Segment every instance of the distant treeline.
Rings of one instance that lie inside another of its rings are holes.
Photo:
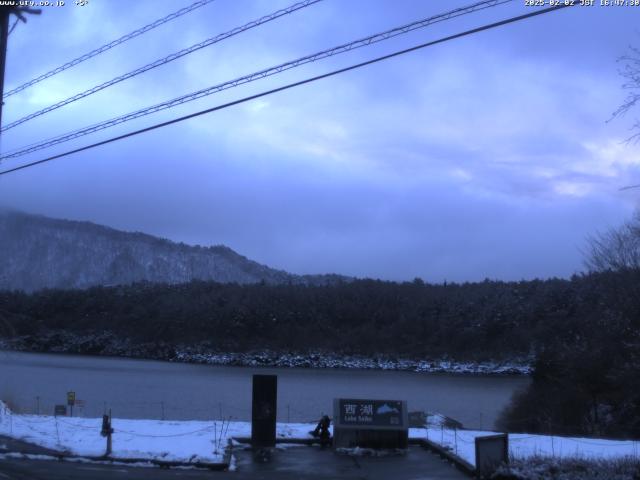
[[[602,310],[599,291],[605,279],[600,277],[577,277],[570,281],[562,280],[531,281],[514,283],[487,281],[479,283],[432,285],[418,280],[408,283],[361,280],[332,286],[314,287],[299,285],[245,285],[198,282],[176,285],[136,284],[129,286],[91,288],[86,290],[46,290],[31,294],[0,292],[0,319],[13,335],[38,335],[52,329],[82,334],[107,331],[135,341],[191,344],[205,341],[217,349],[235,351],[262,349],[293,351],[326,350],[351,354],[376,355],[385,354],[433,358],[448,356],[458,360],[488,360],[527,356],[555,337],[569,339],[573,332],[582,330],[589,317]]]
[[[337,353],[410,358],[447,358],[460,361],[478,361],[535,358],[536,368],[531,389],[520,394],[502,420],[505,427],[518,430],[640,436],[640,270],[628,270],[575,276],[569,280],[556,279],[515,282],[488,281],[462,284],[426,284],[420,280],[404,283],[363,280],[327,286],[279,285],[242,285],[199,282],[177,285],[140,284],[82,290],[50,290],[33,293],[0,292],[0,324],[4,337],[24,337],[37,344],[38,339],[60,331],[83,335],[114,335],[135,344],[183,345],[205,345],[213,350],[242,352],[263,349],[286,352],[330,351]]]

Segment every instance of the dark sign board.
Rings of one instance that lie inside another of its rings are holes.
[[[384,427],[394,427],[399,429],[406,428],[405,422],[406,412],[404,412],[404,402],[393,400],[375,400],[353,399],[339,399],[338,403],[339,409],[339,424],[345,426]]]
[[[406,401],[392,400],[352,399],[334,399],[334,448],[347,448],[360,447],[364,448],[403,449],[408,448],[408,410]]]
[[[67,412],[67,406],[65,405],[55,405],[54,410],[54,415],[57,416],[66,416]]]
[[[71,391],[70,391],[68,392],[67,393],[67,405],[72,406],[75,404],[75,392]]]
[[[475,438],[475,451],[476,471],[478,478],[489,478],[501,464],[509,464],[509,457],[508,434],[499,434]]]

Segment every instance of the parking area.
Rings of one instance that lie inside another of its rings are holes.
[[[0,462],[0,479],[21,480],[54,480],[87,479],[105,480],[125,477],[129,479],[161,479],[168,478],[210,479],[265,480],[287,479],[314,480],[326,479],[347,480],[459,480],[468,478],[449,463],[420,447],[410,447],[406,453],[380,456],[339,454],[330,449],[317,447],[284,445],[274,450],[267,462],[257,457],[250,448],[238,447],[234,450],[235,470],[227,472],[177,468],[167,469],[93,463],[62,462],[51,460],[3,458]]]
[[[273,452],[268,462],[262,462],[255,458],[252,449],[235,449],[234,455],[236,459],[237,473],[242,474],[242,478],[271,479],[356,479],[379,480],[387,479],[404,480],[455,480],[469,478],[443,459],[419,446],[411,446],[405,454],[390,454],[381,456],[341,454],[329,449],[322,449],[317,446],[282,446]]]

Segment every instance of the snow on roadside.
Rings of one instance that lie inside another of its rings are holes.
[[[226,446],[231,438],[251,437],[251,422],[229,421],[172,421],[125,419],[114,418],[111,425],[114,429],[112,458],[125,459],[149,459],[170,461],[219,463],[223,461]],[[0,435],[28,442],[49,449],[80,456],[103,456],[106,448],[106,439],[100,435],[102,418],[77,418],[19,414],[12,413],[0,400]],[[545,456],[555,458],[612,459],[630,457],[640,459],[640,442],[521,434],[509,434],[510,457],[521,459]],[[498,432],[469,430],[447,428],[443,420],[435,415],[430,415],[428,428],[410,428],[409,433],[410,438],[425,438],[448,449],[471,464],[475,465],[475,438],[494,434]],[[301,439],[310,438],[309,432],[316,425],[307,423],[278,423],[277,436],[282,439]]]
[[[219,463],[223,461],[228,439],[235,437],[249,437],[251,433],[250,422],[133,420],[113,418],[112,422],[113,432],[112,458],[123,458],[151,459],[171,461]],[[81,456],[103,456],[106,449],[106,439],[100,435],[102,418],[77,418],[14,414],[0,401],[0,434],[53,450]],[[277,435],[281,438],[309,438],[309,432],[315,426],[310,424],[277,424]]]
[[[590,438],[568,437],[520,434],[509,434],[510,455],[515,458],[523,458],[535,456],[548,456],[558,458],[592,458],[607,459],[629,457],[640,458],[640,441],[613,440]]]
[[[630,457],[640,459],[640,441],[615,440],[523,434],[509,434],[509,457],[522,459],[541,456],[556,458],[611,459]],[[475,465],[475,437],[494,435],[500,432],[451,429],[431,426],[423,431],[427,439],[448,449],[472,465]]]

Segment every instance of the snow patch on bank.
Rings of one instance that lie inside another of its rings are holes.
[[[523,459],[537,457],[546,457],[558,459],[612,459],[631,458],[640,459],[640,441],[634,441],[597,439],[591,438],[551,436],[545,435],[520,434],[509,434],[509,458]],[[494,435],[501,432],[453,429],[431,425],[423,431],[426,439],[441,446],[475,466],[475,437]]]
[[[447,360],[425,360],[386,358],[373,358],[361,356],[349,356],[326,353],[292,354],[266,351],[247,353],[221,353],[201,352],[188,349],[182,349],[175,352],[175,358],[171,361],[227,366],[296,368],[317,368],[409,371],[421,373],[446,373],[488,375],[529,375],[532,371],[531,365],[525,361],[519,362],[459,362]]]
[[[7,350],[49,353],[66,353],[103,356],[111,356],[226,366],[262,367],[354,369],[407,371],[427,373],[444,373],[486,375],[528,375],[532,373],[532,358],[518,358],[505,361],[462,362],[445,358],[435,359],[415,358],[411,359],[392,357],[370,357],[362,355],[347,355],[334,352],[320,351],[300,353],[283,352],[266,350],[246,352],[221,352],[206,344],[186,345],[173,345],[165,343],[141,343],[118,337],[108,332],[83,335],[67,332],[54,331],[33,336],[25,336],[9,338],[0,338],[0,350]]]

